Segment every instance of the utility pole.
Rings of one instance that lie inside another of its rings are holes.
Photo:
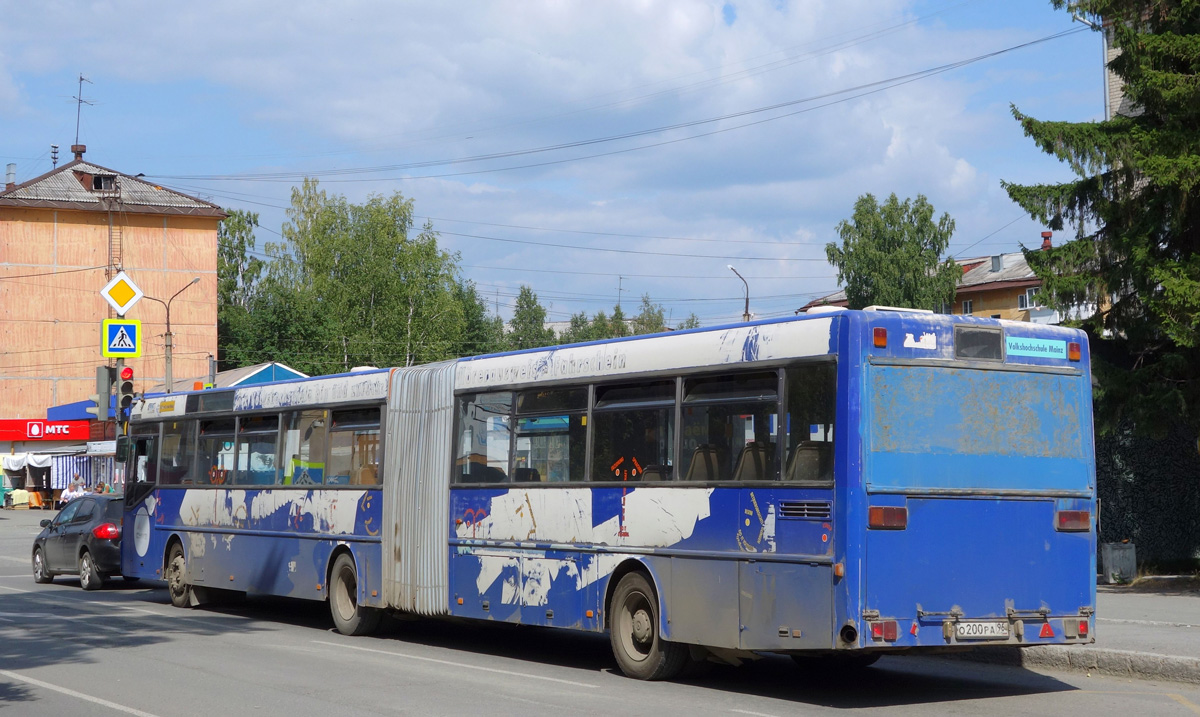
[[[81,112],[82,105],[86,104],[92,107],[93,103],[90,101],[84,100],[82,94],[82,84],[86,82],[92,85],[91,81],[86,78],[80,72],[79,79],[79,88],[77,96],[73,98],[77,101],[77,122],[75,140],[75,145],[79,146],[79,136]]]
[[[166,310],[166,331],[164,335],[165,361],[165,391],[169,393],[173,391],[173,333],[171,328],[170,307],[171,302],[184,291],[201,280],[196,276],[193,280],[176,292],[165,302],[160,299],[146,295],[144,298],[163,304]]]

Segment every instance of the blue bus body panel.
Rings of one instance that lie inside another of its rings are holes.
[[[159,489],[127,514],[127,524],[132,519],[133,531],[123,542],[123,573],[133,576],[160,580],[168,542],[173,536],[180,539],[187,557],[190,582],[200,586],[310,599],[323,599],[330,557],[337,546],[348,545],[358,565],[360,595],[365,605],[380,605],[382,500],[380,490],[226,489]]]

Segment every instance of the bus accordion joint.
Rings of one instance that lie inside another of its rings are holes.
[[[1062,532],[1084,532],[1089,531],[1091,526],[1090,511],[1086,510],[1061,510],[1056,512],[1055,523],[1055,530]]]
[[[904,530],[907,526],[907,507],[878,506],[870,506],[868,520],[868,527],[872,529],[893,530]]]

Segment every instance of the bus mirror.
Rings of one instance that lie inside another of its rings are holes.
[[[119,463],[124,463],[128,459],[130,440],[128,436],[117,437],[115,449],[115,461]]]

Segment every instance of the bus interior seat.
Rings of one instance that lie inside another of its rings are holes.
[[[800,441],[791,451],[787,464],[784,480],[792,482],[818,482],[830,480],[832,476],[832,444],[824,442],[810,441]]]
[[[775,466],[776,444],[771,442],[756,442],[752,441],[743,446],[738,458],[733,475],[733,480],[740,481],[768,480],[773,478],[775,473]]]
[[[464,467],[462,474],[462,482],[473,483],[498,483],[507,481],[507,476],[504,471],[498,468],[481,463],[473,462],[469,462]]]
[[[646,482],[666,481],[670,479],[670,467],[663,465],[647,465],[643,470],[639,480]]]
[[[720,457],[717,447],[711,444],[699,444],[692,455],[685,480],[701,482],[720,480]]]
[[[541,477],[539,471],[534,468],[515,468],[513,477],[515,482],[541,482]]]
[[[350,483],[353,485],[374,485],[378,483],[377,472],[377,467],[373,464],[366,464],[354,470],[351,477]]]

